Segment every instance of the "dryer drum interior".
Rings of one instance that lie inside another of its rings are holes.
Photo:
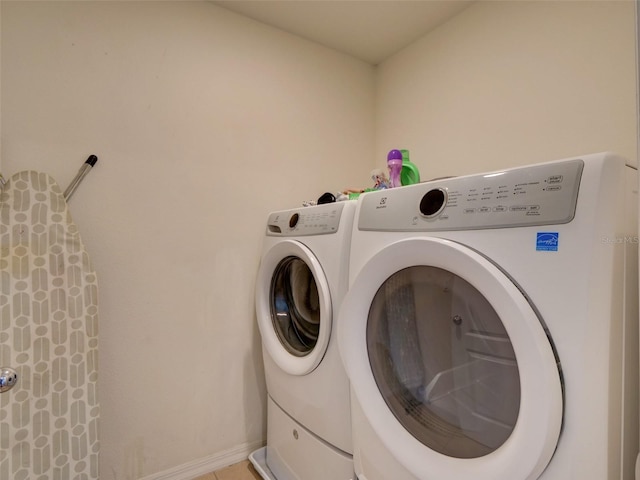
[[[317,344],[320,328],[321,311],[318,290],[314,276],[308,265],[301,258],[294,256],[287,256],[278,264],[273,273],[270,291],[270,306],[272,322],[276,333],[281,343],[290,354],[297,356],[304,356],[310,353]]]
[[[515,353],[502,321],[487,299],[470,283],[453,273],[433,266],[420,265],[405,268],[393,274],[380,286],[372,301],[367,323],[367,349],[373,376],[386,403],[399,422],[419,441],[434,451],[456,458],[477,458],[495,451],[510,437],[518,418],[520,406],[520,378]]]

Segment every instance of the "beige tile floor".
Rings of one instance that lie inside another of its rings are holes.
[[[247,460],[216,471],[196,478],[195,480],[261,480],[260,476],[256,471],[251,463]]]

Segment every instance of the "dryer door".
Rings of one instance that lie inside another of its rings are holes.
[[[263,347],[281,369],[292,375],[305,375],[314,370],[322,359],[329,343],[332,315],[330,291],[326,277],[318,260],[306,246],[297,241],[285,240],[275,244],[263,257],[257,278],[256,291],[256,309],[257,319],[263,342]]]
[[[502,270],[472,249],[451,241],[435,238],[414,238],[393,243],[374,256],[358,274],[342,305],[338,321],[340,350],[355,393],[367,418],[381,440],[398,461],[420,480],[440,480],[444,478],[483,480],[510,479],[537,479],[552,457],[561,430],[563,394],[562,380],[554,350],[543,324],[523,294]]]

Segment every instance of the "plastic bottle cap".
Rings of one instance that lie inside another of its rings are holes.
[[[388,153],[387,160],[394,160],[398,159],[402,160],[402,154],[400,151],[400,150],[395,149],[393,150],[392,150]]]

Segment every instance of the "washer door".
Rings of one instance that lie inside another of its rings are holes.
[[[452,478],[463,480],[536,479],[546,467],[557,445],[562,422],[563,390],[559,365],[544,327],[533,308],[517,287],[499,268],[472,249],[451,241],[435,238],[414,238],[393,243],[374,256],[359,273],[341,306],[338,332],[340,351],[355,394],[368,420],[381,440],[396,459],[420,480],[438,480]]]
[[[276,244],[263,256],[257,277],[256,296],[256,307],[257,319],[264,347],[269,355],[282,370],[293,375],[305,375],[314,370],[322,359],[328,346],[330,336],[332,315],[330,291],[326,277],[318,260],[306,246],[296,241],[286,240]]]

